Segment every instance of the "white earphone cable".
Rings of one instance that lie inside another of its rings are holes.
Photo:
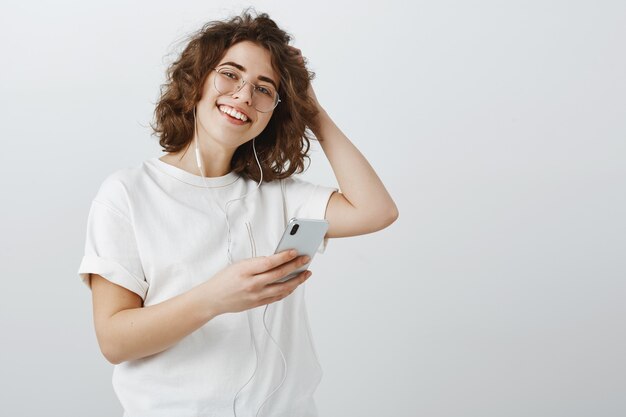
[[[256,152],[255,141],[255,137],[253,140],[253,150],[256,161],[260,171],[260,179],[255,189],[235,199],[229,200],[223,209],[220,208],[224,214],[227,227],[227,253],[229,266],[233,263],[232,256],[230,251],[231,241],[230,225],[228,219],[228,208],[231,203],[241,200],[250,194],[258,190],[263,180],[263,171]],[[283,362],[283,377],[281,382],[263,401],[257,410],[255,416],[257,417],[260,411],[269,399],[283,384],[286,378],[287,372],[287,363],[281,348],[271,334],[266,323],[266,313],[270,304],[266,304],[263,316],[263,324],[266,332],[279,351]],[[256,359],[255,368],[251,376],[248,380],[239,390],[236,394],[233,401],[233,415],[237,417],[236,410],[236,402],[239,395],[244,388],[251,382],[255,375],[258,368],[258,353],[250,319],[251,310],[247,310],[247,315],[251,339]],[[197,165],[204,183],[208,189],[208,185],[204,173],[204,166],[199,147],[199,138],[197,129],[196,108],[194,107],[193,112],[194,116],[195,146],[195,153]],[[257,254],[253,253],[253,258]]]

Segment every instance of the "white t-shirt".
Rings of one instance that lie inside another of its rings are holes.
[[[105,179],[92,203],[88,219],[85,253],[78,272],[84,283],[89,286],[89,273],[97,274],[141,296],[145,307],[163,302],[206,281],[228,265],[227,248],[227,227],[223,209],[228,201],[250,192],[246,198],[230,203],[227,211],[231,235],[232,261],[273,254],[290,217],[323,219],[329,198],[336,188],[320,186],[292,177],[263,184],[255,191],[258,182],[245,179],[232,172],[221,177],[203,178],[152,157],[136,168],[121,169]],[[147,357],[114,365],[113,387],[124,409],[124,417],[232,417],[234,397],[251,377],[257,363],[253,343],[253,334],[258,356],[258,366],[254,377],[236,399],[237,417],[253,417],[263,401],[283,381],[284,365],[280,351],[267,334],[262,321],[265,305],[244,312],[219,315],[166,350]],[[282,351],[287,363],[286,378],[282,386],[268,399],[258,416],[287,417],[313,417],[318,416],[313,395],[323,375],[312,340],[305,303],[303,284],[284,300],[268,305],[265,323]],[[317,251],[325,251],[326,240]]]

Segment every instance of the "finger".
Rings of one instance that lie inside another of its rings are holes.
[[[291,249],[271,255],[247,259],[243,264],[244,272],[255,275],[264,273],[292,260],[298,256],[297,250]]]
[[[272,304],[273,303],[281,300],[285,298],[285,297],[281,295],[281,296],[267,298],[260,301],[259,301],[255,307],[257,307],[268,304]]]
[[[273,269],[257,275],[255,277],[255,283],[262,287],[272,284],[306,265],[310,262],[310,258],[304,255],[296,257],[292,260]]]
[[[265,299],[279,297],[283,298],[289,295],[300,285],[304,282],[311,276],[312,272],[310,271],[303,271],[302,273],[286,282],[282,283],[269,284],[259,293],[260,299]]]
[[[278,280],[286,276],[310,262],[310,258],[307,256],[300,256],[292,260],[273,269],[257,275],[255,277],[255,282],[262,286],[268,285],[273,283]]]

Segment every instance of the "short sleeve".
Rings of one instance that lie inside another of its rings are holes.
[[[138,250],[133,226],[129,218],[119,209],[115,205],[122,199],[118,195],[108,199],[106,193],[116,187],[103,184],[97,196],[92,202],[87,222],[87,228],[85,246],[85,252],[78,271],[79,276],[85,285],[90,286],[90,274],[98,274],[110,281],[127,289],[137,294],[144,300],[148,289],[148,284],[145,278]]]
[[[280,181],[283,192],[285,205],[285,210],[287,214],[287,220],[294,217],[300,218],[317,219],[325,219],[326,209],[330,198],[333,193],[339,190],[337,188],[313,184],[307,181],[294,177],[290,177]],[[329,239],[325,238],[318,249],[318,253],[324,253]]]

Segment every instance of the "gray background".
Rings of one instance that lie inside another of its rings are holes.
[[[306,6],[285,0],[254,3],[292,34],[318,76],[314,85],[322,105],[373,165],[399,206],[400,220],[379,233],[331,241],[326,254],[315,259],[307,291],[311,324],[325,374],[316,396],[322,416],[402,417],[503,416],[617,416],[626,414],[625,320],[626,270],[626,98],[626,4],[621,1],[552,1],[308,2]],[[0,414],[6,416],[122,416],[111,386],[112,365],[100,354],[93,329],[90,293],[76,274],[83,252],[88,208],[101,182],[110,172],[162,154],[148,127],[166,67],[179,40],[205,22],[239,12],[247,3],[221,1],[2,2],[0,30],[2,40],[1,89],[1,297]],[[323,152],[317,147],[305,179],[328,185],[337,185]]]

